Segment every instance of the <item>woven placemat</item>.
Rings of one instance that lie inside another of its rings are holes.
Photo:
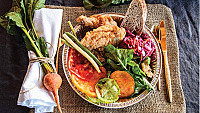
[[[175,27],[172,14],[170,9],[164,5],[156,4],[147,4],[148,11],[146,24],[150,29],[153,24],[159,24],[159,20],[164,20],[166,25],[167,44],[168,48],[168,57],[170,69],[173,95],[173,102],[169,104],[167,94],[164,73],[163,69],[160,78],[162,79],[160,80],[161,84],[161,90],[159,91],[156,89],[150,93],[147,97],[138,103],[129,107],[125,108],[117,109],[113,109],[101,108],[93,105],[84,100],[76,94],[70,86],[65,77],[62,67],[62,49],[60,50],[59,69],[59,74],[63,77],[63,82],[61,87],[59,91],[60,101],[63,113],[95,113],[120,113],[124,112],[128,113],[137,112],[147,113],[156,112],[185,112],[186,110],[185,102],[183,92],[181,85],[179,70],[179,56],[178,45],[176,35]],[[48,8],[53,8],[60,9],[60,8],[64,10],[63,15],[62,28],[64,31],[70,31],[67,21],[71,21],[73,25],[77,25],[76,18],[81,15],[85,15],[89,16],[93,14],[107,12],[122,13],[123,15],[127,11],[128,5],[123,5],[121,6],[111,6],[105,9],[86,10],[82,7],[74,7],[52,6],[45,6]],[[56,108],[55,111],[57,113],[58,111]]]

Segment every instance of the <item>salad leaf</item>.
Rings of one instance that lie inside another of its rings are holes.
[[[146,75],[140,68],[139,64],[138,64],[134,61],[136,57],[132,55],[134,55],[134,49],[120,49],[116,48],[112,45],[108,45],[104,47],[104,55],[107,59],[107,62],[114,70],[111,71],[120,70],[125,71],[129,73],[134,79],[135,83],[135,90],[131,97],[134,97],[141,93],[142,91],[147,90],[149,91],[153,89],[153,88],[149,82],[146,77]],[[148,58],[147,59],[148,61]]]
[[[129,97],[128,98],[136,97],[138,95],[143,91],[145,90],[150,91],[153,89],[154,89],[146,78],[145,76],[141,75],[137,75],[133,74],[128,71],[129,74],[134,78],[135,86],[134,93]]]
[[[112,61],[114,60],[108,59],[107,58],[107,63],[111,65],[111,67],[115,70],[124,70],[120,65],[116,65],[116,62]]]
[[[134,73],[133,74],[146,76],[146,74],[140,69],[139,65],[132,60],[133,61],[131,61],[127,64],[132,67],[132,70],[130,70]]]
[[[22,9],[21,15],[23,15],[21,16],[25,18],[23,20],[25,25],[28,30],[29,30],[29,28],[27,22],[28,21],[27,18],[27,14],[24,2],[24,0],[21,0],[20,5]]]
[[[104,47],[105,58],[106,57],[111,60],[113,60],[111,61],[106,61],[109,62],[112,64],[113,62],[112,61],[114,61],[119,63],[114,67],[114,65],[110,65],[113,66],[113,68],[118,68],[120,67],[116,67],[117,65],[119,66],[123,66],[118,70],[123,70],[121,69],[127,70],[127,67],[126,69],[128,62],[130,62],[133,57],[134,50],[132,49],[118,49],[113,46],[113,45],[110,44]]]
[[[125,66],[126,68],[129,61],[130,62],[132,60],[134,52],[134,49],[116,49],[118,57],[119,57],[119,60],[120,58]]]

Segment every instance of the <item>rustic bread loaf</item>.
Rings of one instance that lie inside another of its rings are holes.
[[[125,15],[125,17],[122,22],[121,25],[121,27],[127,28],[126,29],[136,33],[136,35],[140,36],[142,32],[143,28],[144,27],[147,15],[147,9],[146,5],[145,0],[133,0],[130,5]]]

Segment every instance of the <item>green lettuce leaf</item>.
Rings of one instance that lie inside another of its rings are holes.
[[[127,64],[132,67],[132,70],[130,70],[134,73],[133,74],[146,76],[146,74],[140,69],[139,65],[132,60],[133,61],[131,61]]]
[[[132,95],[127,98],[130,98],[135,97],[141,93],[145,90],[150,91],[153,89],[154,89],[146,78],[145,76],[141,75],[132,74],[130,71],[126,71],[134,78],[135,86],[134,93]]]
[[[117,65],[120,66],[125,70],[127,70],[127,66],[128,62],[130,62],[133,57],[134,51],[133,49],[118,49],[113,46],[113,45],[110,44],[104,47],[104,56],[108,59],[112,60],[113,62],[117,62]],[[112,61],[108,61],[106,62],[110,62]],[[113,68],[115,68],[114,66]]]
[[[114,60],[108,59],[107,58],[107,63],[111,65],[111,67],[115,70],[124,70],[120,65],[116,65],[116,62],[112,61]]]
[[[141,92],[145,90],[149,91],[153,89],[153,88],[149,82],[146,77],[146,75],[140,68],[139,64],[138,64],[134,61],[136,57],[132,55],[134,55],[134,50],[132,49],[120,49],[116,48],[112,45],[108,45],[104,47],[104,55],[107,60],[107,64],[108,64],[115,70],[108,70],[113,72],[114,71],[119,70],[128,72],[134,79],[135,83],[135,90],[131,97],[134,97],[141,93]],[[148,58],[147,59],[148,61]]]

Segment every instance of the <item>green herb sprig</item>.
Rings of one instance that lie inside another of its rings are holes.
[[[35,10],[37,10],[46,7],[44,6],[45,0],[20,0],[22,1],[17,0],[13,0],[12,7],[7,13],[0,17],[0,25],[6,29],[9,34],[13,35],[17,35],[23,37],[25,41],[26,45],[28,51],[31,51],[35,52],[38,57],[49,57],[46,44],[44,38],[42,37],[38,37],[38,36],[35,29],[33,21],[33,17]],[[43,68],[45,72],[50,73],[48,72],[53,72],[53,68],[51,67],[49,63],[43,63],[44,68]]]

